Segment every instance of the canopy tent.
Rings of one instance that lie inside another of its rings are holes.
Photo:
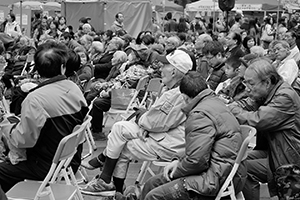
[[[284,5],[284,9],[285,8],[290,12],[292,12],[294,10],[300,10],[300,4],[292,3],[287,3]]]
[[[167,0],[150,0],[152,5],[154,9],[152,9],[158,12],[164,12],[179,11],[183,12],[183,7],[171,1]]]
[[[278,10],[278,1],[276,0],[236,0],[235,3],[235,7],[232,9],[234,10],[253,11]],[[189,4],[186,5],[186,11],[220,11],[217,0],[199,0],[199,1]],[[279,10],[283,10],[283,5],[279,5]]]
[[[218,4],[218,1],[210,0],[199,0],[199,1],[192,3],[186,5],[186,11],[190,12],[207,11],[220,11]]]
[[[132,36],[136,37],[140,31],[145,30],[150,30],[152,26],[151,17],[152,19],[152,10],[150,2],[147,0],[120,0],[102,1],[104,0],[96,1],[67,1],[62,2],[62,14],[66,17],[68,24],[72,25],[76,31],[78,27],[80,18],[88,16],[91,17],[91,23],[96,30],[109,30],[115,19],[115,15],[119,12],[122,12],[124,16],[124,27],[127,32]]]
[[[15,3],[21,1],[19,0],[0,0],[0,6],[8,6]]]
[[[23,1],[22,4],[22,8],[34,10],[38,10],[51,11],[49,10],[60,11],[61,9],[61,5],[59,3],[55,2],[49,2],[43,3],[39,1]],[[19,2],[12,4],[16,7],[20,7],[21,2]]]

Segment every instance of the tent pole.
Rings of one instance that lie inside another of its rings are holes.
[[[278,0],[277,14],[277,23],[276,28],[275,39],[277,38],[279,23],[278,25],[279,21],[279,12],[281,1],[282,0]]]
[[[162,28],[164,33],[165,31],[164,29],[165,25],[165,17],[166,13],[165,12],[165,0],[162,1],[163,5],[163,27]]]
[[[20,24],[21,34],[22,32],[22,0],[20,2]]]
[[[215,13],[216,15],[215,6],[215,0],[213,0],[214,4],[213,3],[214,8],[213,13],[213,34],[215,31]]]

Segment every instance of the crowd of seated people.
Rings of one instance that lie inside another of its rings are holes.
[[[155,25],[155,31],[147,30],[142,31],[136,36],[129,35],[123,23],[124,17],[121,13],[116,14],[113,29],[97,32],[90,22],[90,17],[81,18],[78,30],[74,31],[63,16],[49,18],[36,13],[33,23],[31,38],[23,35],[13,13],[9,13],[0,36],[1,91],[2,100],[9,102],[8,115],[1,112],[0,157],[3,161],[0,165],[0,185],[5,193],[17,183],[25,179],[43,180],[49,167],[58,143],[62,137],[71,132],[74,126],[81,123],[86,115],[92,115],[91,128],[92,135],[95,141],[107,141],[105,150],[81,165],[90,170],[101,168],[101,172],[80,189],[82,193],[88,195],[111,195],[116,194],[116,198],[151,199],[214,199],[232,168],[245,135],[241,134],[240,125],[249,125],[257,130],[256,147],[249,151],[248,157],[242,162],[234,179],[234,186],[236,193],[243,192],[245,199],[250,200],[259,199],[259,183],[267,183],[271,198],[277,196],[281,198],[294,195],[294,190],[288,194],[279,190],[278,178],[274,176],[278,168],[289,164],[299,166],[300,145],[300,84],[299,67],[300,53],[297,44],[300,37],[298,27],[291,24],[300,19],[295,16],[288,22],[280,19],[280,28],[276,31],[272,16],[267,16],[262,24],[237,12],[227,27],[222,17],[208,23],[198,13],[193,21],[181,18],[178,25],[169,13],[163,26]],[[135,120],[117,122],[113,124],[109,133],[103,131],[104,113],[110,110],[113,98],[112,91],[118,89],[135,89],[140,79],[146,76],[150,78],[160,78],[164,87],[155,102],[148,108],[136,108]],[[141,193],[123,193],[128,167],[131,160],[154,161],[165,161],[169,162],[162,173],[146,181]],[[80,163],[81,146],[72,163],[75,173]],[[55,138],[51,138],[50,132],[54,132]]]

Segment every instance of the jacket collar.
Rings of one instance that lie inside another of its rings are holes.
[[[269,93],[269,95],[267,97],[265,103],[264,101],[264,105],[268,104],[273,98],[273,97],[278,89],[284,82],[283,80],[280,80],[273,88]]]
[[[59,81],[67,79],[66,78],[66,76],[64,75],[60,75],[56,76],[45,81],[41,83],[36,87],[29,91],[31,92],[46,85],[54,83]]]
[[[197,95],[197,96],[192,99],[192,101],[183,108],[182,107],[182,111],[186,114],[188,114],[191,110],[195,108],[199,102],[208,97],[214,96],[215,95],[213,90],[209,89],[206,89],[204,90]]]
[[[114,25],[116,25],[118,27],[123,28],[123,23],[120,24],[119,22],[115,21],[114,20]]]

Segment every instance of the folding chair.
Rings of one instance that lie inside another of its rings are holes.
[[[20,76],[24,76],[27,68],[30,63],[31,65],[34,60],[34,54],[28,54],[27,57],[26,61],[23,68]],[[30,69],[29,71],[31,71]]]
[[[118,120],[117,119],[122,115],[126,115],[131,113],[129,112],[134,112],[133,107],[134,107],[134,103],[137,102],[137,98],[140,91],[144,91],[146,90],[146,86],[149,81],[149,76],[144,76],[139,80],[134,93],[129,103],[126,108],[127,109],[117,109],[113,108],[113,104],[112,106],[109,111],[108,111],[105,113],[106,117],[104,122],[104,126],[105,125],[107,121],[109,116],[116,115],[114,122]],[[138,107],[140,104],[138,100],[138,105],[135,105]],[[124,119],[125,119],[126,116],[121,117]]]
[[[151,106],[160,95],[161,91],[163,86],[162,81],[160,78],[152,78],[154,79],[150,79],[150,80],[147,87],[146,92],[146,93],[140,104],[140,105],[145,107],[146,108],[150,108]],[[146,101],[149,100],[149,102]]]
[[[73,171],[69,165],[71,160],[76,152],[78,144],[82,142],[86,124],[91,120],[88,118],[79,128],[69,135],[65,136],[60,142],[57,149],[54,157],[52,163],[51,167],[47,175],[43,181],[36,181],[26,180],[18,183],[6,193],[8,199],[32,199],[36,200],[40,199],[63,200],[70,200],[76,197],[81,200],[83,200],[82,196],[77,185],[72,185],[70,180],[74,178],[74,174],[72,175]],[[58,182],[61,178],[62,175],[67,182],[64,184]],[[67,175],[68,173],[71,173],[71,179]]]
[[[64,169],[63,167],[62,172],[64,173],[60,174],[60,177],[64,177],[64,178],[68,185],[69,184],[75,185],[77,187],[79,186],[76,184],[83,182],[87,183],[88,181],[87,174],[85,170],[85,169],[80,166],[79,167],[77,173],[74,175],[72,168],[69,167],[72,158],[68,158],[70,159],[64,164]],[[82,144],[85,142],[90,140],[89,135],[88,137],[87,131],[89,128],[92,117],[88,115],[85,119],[85,120],[81,125],[77,125],[74,129],[74,131],[78,131],[81,133],[81,137],[78,138],[78,145]],[[89,153],[88,153],[82,157],[82,160],[91,155],[91,150],[89,150]],[[89,144],[89,149],[93,148],[92,147],[91,148]]]
[[[251,140],[255,135],[256,133],[256,129],[250,126],[244,125],[240,125],[241,129],[242,135],[248,135],[242,144],[239,151],[233,167],[231,171],[218,193],[216,200],[220,200],[223,197],[230,196],[231,200],[243,200],[244,198],[242,192],[239,192],[236,196],[233,183],[233,178],[237,171],[241,162],[242,161],[246,159],[247,155],[247,150]]]

